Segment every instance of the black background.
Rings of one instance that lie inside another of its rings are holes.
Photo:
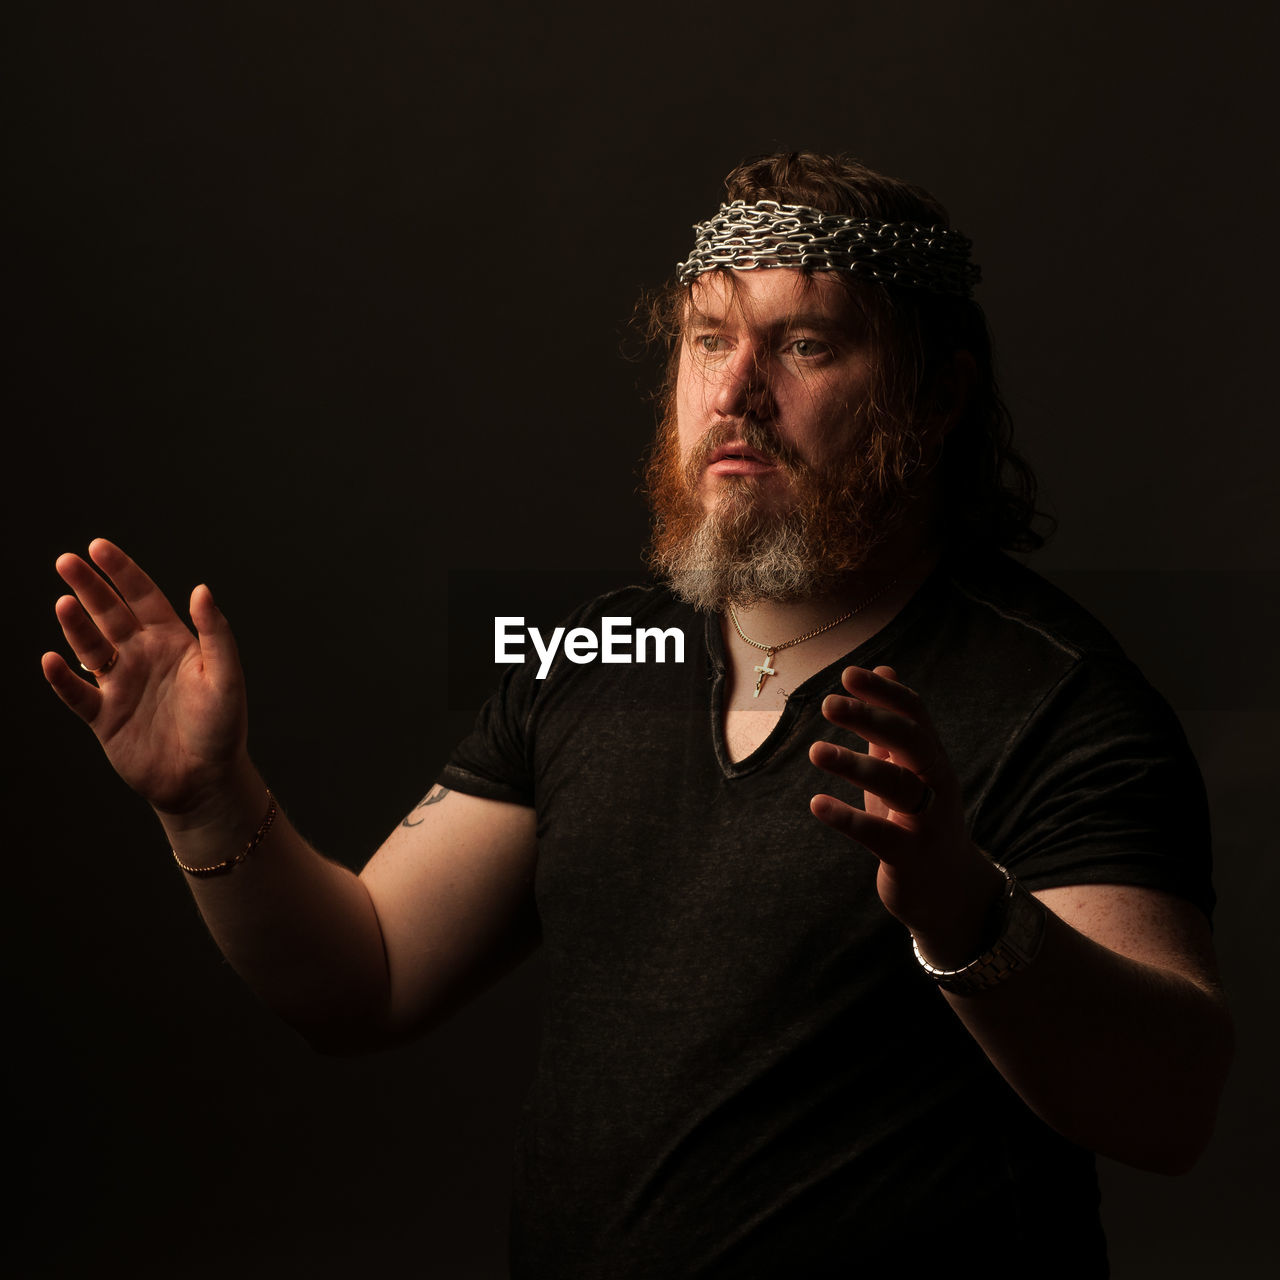
[[[1274,970],[1272,824],[1263,822],[1279,725],[1271,654],[1276,616],[1273,105],[1268,88],[1275,35],[1255,5],[938,3],[630,7],[481,5],[453,13],[409,3],[147,3],[10,5],[9,455],[11,704],[9,933],[15,1001],[11,1109],[34,1140],[20,1148],[19,1274],[186,1276],[503,1275],[508,1146],[536,1031],[536,963],[422,1044],[370,1059],[320,1059],[256,1005],[215,954],[146,808],[115,781],[92,740],[45,688],[36,659],[56,644],[54,557],[104,533],[131,551],[178,600],[207,579],[236,628],[250,680],[253,754],[303,831],[356,867],[423,792],[469,718],[445,698],[446,574],[471,569],[603,571],[634,579],[646,526],[637,468],[651,429],[651,365],[624,358],[626,321],[640,287],[660,284],[718,198],[720,176],[744,155],[787,147],[844,150],[937,192],[975,243],[1009,400],[1062,531],[1036,562],[1102,615],[1175,704],[1203,764],[1215,813],[1222,963],[1238,1009],[1241,1051],[1214,1146],[1194,1173],[1174,1182],[1104,1164],[1105,1205],[1117,1278],[1258,1274],[1275,1194],[1274,1038],[1262,1010]]]

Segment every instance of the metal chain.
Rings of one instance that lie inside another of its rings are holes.
[[[968,297],[981,277],[980,268],[969,260],[971,240],[947,227],[873,222],[765,199],[750,205],[740,200],[721,206],[718,215],[694,226],[695,244],[689,259],[676,265],[681,285],[718,266],[739,270],[785,267],[813,270],[840,270],[888,284]]]
[[[763,651],[770,657],[777,653],[823,634],[846,621],[862,611],[896,585],[897,579],[893,579],[851,610],[830,622],[810,632],[780,644],[769,645],[753,640],[744,633],[738,621],[733,605],[729,604],[729,616],[740,638],[749,645]]]

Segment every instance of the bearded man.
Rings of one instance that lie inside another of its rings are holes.
[[[564,1278],[825,1276],[1011,1266],[1042,1276],[1105,1276],[1093,1152],[1166,1173],[1188,1168],[1208,1139],[1232,1040],[1209,940],[1208,830],[1199,778],[1175,720],[1095,621],[1002,552],[1034,546],[1030,475],[1009,445],[967,244],[929,195],[847,161],[794,153],[753,162],[729,175],[727,204],[706,224],[654,315],[672,342],[664,420],[650,473],[660,588],[630,589],[583,607],[574,621],[589,629],[618,614],[687,636],[685,663],[513,667],[432,790],[357,877],[317,855],[279,813],[245,751],[243,686],[228,626],[203,586],[192,595],[193,638],[134,562],[103,540],[89,550],[116,590],[75,555],[58,562],[75,595],[58,601],[58,619],[94,685],[48,654],[44,670],[58,694],[96,730],[118,772],[153,802],[215,938],[260,994],[321,1045],[379,1042],[423,1028],[539,943],[547,955],[546,1029],[519,1144],[512,1274]]]

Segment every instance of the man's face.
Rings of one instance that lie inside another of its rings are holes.
[[[649,476],[655,523],[652,561],[683,598],[705,610],[758,600],[793,600],[835,590],[844,574],[865,564],[868,553],[892,530],[906,496],[888,479],[884,456],[872,459],[869,401],[875,370],[875,353],[862,312],[839,282],[821,272],[809,278],[791,269],[776,268],[731,274],[709,273],[694,282],[682,332],[676,386]]]
[[[782,512],[795,506],[802,475],[853,467],[859,412],[866,400],[872,369],[864,322],[846,291],[827,274],[805,278],[799,271],[775,268],[733,274],[709,273],[694,282],[681,342],[675,400],[676,428],[681,458],[705,511],[748,497],[763,510]]]

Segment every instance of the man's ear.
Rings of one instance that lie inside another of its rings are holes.
[[[972,354],[967,350],[961,349],[954,353],[950,361],[940,372],[935,383],[931,423],[944,438],[961,419],[967,406],[976,376],[976,366]]]

